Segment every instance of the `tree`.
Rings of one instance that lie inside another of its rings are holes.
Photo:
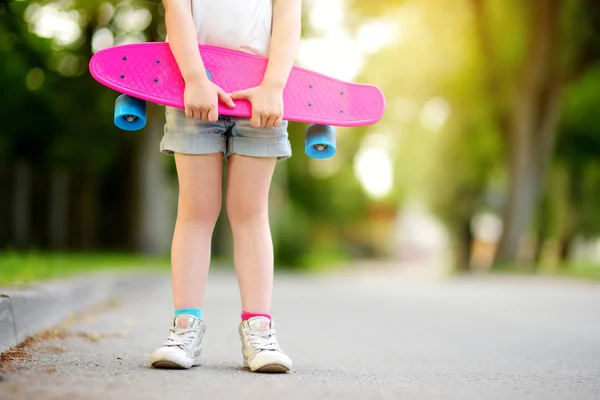
[[[600,66],[596,66],[583,75],[580,79],[565,90],[564,107],[564,116],[559,125],[559,132],[553,165],[555,178],[549,190],[553,190],[557,184],[561,186],[561,196],[557,196],[560,219],[555,223],[556,227],[550,234],[558,239],[560,260],[563,265],[569,260],[573,243],[576,237],[593,238],[600,234],[600,215],[597,211],[600,200],[600,161],[598,157],[600,150],[600,115],[594,111],[600,109]]]
[[[137,168],[138,175],[131,174],[140,142],[148,137],[145,132],[127,135],[112,125],[112,107],[116,94],[95,82],[88,73],[87,67],[98,32],[105,34],[105,38],[120,40],[132,35],[157,41],[160,35],[159,3],[127,2],[114,1],[101,3],[81,0],[69,4],[50,1],[0,3],[0,84],[4,92],[11,96],[2,96],[0,148],[1,184],[9,190],[3,191],[0,202],[6,205],[0,213],[7,222],[0,231],[0,243],[24,249],[32,247],[57,249],[128,248],[147,248],[139,238],[145,231],[136,230],[135,211],[146,209],[144,200],[137,204],[136,189],[144,190],[137,183],[151,184],[153,179],[139,179],[153,168]],[[62,16],[71,28],[66,38],[43,29],[38,24],[49,14]],[[124,14],[141,11],[147,25],[123,26]],[[151,120],[160,120],[160,115],[149,115]]]
[[[388,95],[404,94],[412,88],[412,96],[420,96],[430,88],[449,99],[453,111],[451,128],[464,133],[453,133],[454,140],[447,139],[442,146],[451,146],[441,151],[445,160],[437,164],[440,182],[445,177],[454,185],[446,207],[441,207],[441,196],[434,198],[433,206],[458,236],[463,236],[470,217],[477,207],[486,207],[485,202],[472,201],[474,193],[467,177],[471,168],[478,168],[477,156],[458,164],[460,170],[448,168],[451,155],[464,154],[459,147],[473,148],[478,146],[467,140],[479,140],[480,135],[466,135],[475,129],[482,133],[497,132],[500,152],[492,152],[496,157],[503,155],[506,187],[502,217],[504,230],[496,257],[496,265],[516,261],[520,243],[530,228],[551,160],[561,114],[561,101],[564,90],[572,82],[576,82],[598,57],[598,40],[600,36],[599,9],[592,0],[542,0],[538,2],[500,2],[485,0],[473,0],[453,3],[452,9],[441,7],[439,2],[385,1],[371,8],[371,2],[356,0],[351,2],[360,17],[398,19],[403,9],[428,26],[416,40],[429,45],[432,53],[445,53],[445,59],[400,45],[383,50],[391,54],[396,51],[397,74],[411,74],[403,88],[385,83]],[[490,188],[490,175],[484,173],[477,181],[477,199]],[[469,18],[460,25],[455,14],[465,6],[470,10]],[[449,52],[457,41],[467,44],[461,53]],[[437,68],[437,75],[428,76],[431,63]],[[404,64],[419,65],[419,70],[409,70]],[[447,30],[447,24],[453,24],[456,32]],[[354,16],[351,23],[356,27],[359,18]],[[470,34],[477,39],[472,49]],[[434,17],[445,12],[446,20]],[[473,205],[465,212],[464,203]],[[451,76],[443,76],[451,68]],[[392,82],[398,78],[387,75]],[[472,103],[464,99],[471,95]],[[469,34],[466,23],[473,29]],[[453,132],[444,128],[446,135]]]
[[[561,98],[566,84],[579,76],[597,57],[597,52],[592,45],[600,31],[597,7],[590,1],[543,0],[528,4],[524,10],[526,27],[524,51],[516,69],[507,73],[498,56],[498,42],[494,41],[490,26],[494,26],[489,14],[491,3],[483,0],[472,0],[481,47],[481,54],[485,57],[488,74],[487,87],[489,95],[497,99],[495,120],[503,134],[506,145],[506,159],[508,175],[506,203],[503,218],[503,234],[496,256],[496,264],[517,261],[520,242],[530,225],[547,172],[556,137],[557,127],[561,114]]]

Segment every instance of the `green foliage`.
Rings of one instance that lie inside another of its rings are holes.
[[[339,158],[340,168],[330,176],[322,177],[314,174],[320,168],[319,163],[328,162],[309,159],[304,153],[304,132],[307,125],[294,123],[289,126],[289,137],[294,153],[293,157],[285,161],[285,181],[283,185],[287,190],[287,210],[273,224],[273,230],[276,259],[280,265],[293,268],[307,267],[313,264],[314,257],[309,256],[326,246],[331,254],[331,246],[337,249],[332,253],[339,252],[341,258],[344,252],[339,241],[345,240],[342,231],[344,227],[350,226],[363,218],[369,201],[354,174],[353,168],[349,164],[354,156],[353,152],[340,151],[335,157]],[[316,234],[324,228],[329,231],[325,244],[322,236]],[[342,144],[344,139],[338,137],[338,144]],[[345,134],[352,135],[351,131]],[[309,164],[315,163],[316,167]]]
[[[487,125],[483,123],[464,126],[451,132],[447,132],[439,146],[438,161],[438,167],[432,175],[430,185],[430,203],[434,211],[454,232],[471,219],[477,211],[495,208],[493,198],[496,193],[492,190],[493,184],[494,171],[498,171],[499,163],[499,149],[498,136],[493,126]]]
[[[590,70],[577,82],[568,88],[565,94],[564,107],[564,116],[561,122],[557,141],[555,162],[564,172],[566,180],[563,197],[567,200],[563,206],[568,208],[569,228],[581,235],[591,237],[600,234],[600,215],[597,211],[600,200],[600,160],[598,156],[600,152],[600,115],[597,111],[600,107],[600,65]]]
[[[365,19],[376,19],[386,15],[396,10],[401,6],[408,2],[405,0],[388,0],[382,1],[360,0],[350,0],[348,3],[349,14],[347,17],[347,25],[353,29],[357,28]]]
[[[579,81],[567,88],[564,98],[564,115],[561,121],[560,130],[560,135],[557,142],[556,153],[559,161],[568,162],[573,165],[580,164],[600,162],[597,156],[600,151],[600,115],[597,111],[600,107],[600,66],[597,66],[584,75]]]
[[[447,225],[454,238],[460,238],[464,228],[476,212],[487,208],[497,213],[505,195],[504,182],[507,178],[505,162],[508,128],[499,124],[499,115],[507,116],[514,100],[514,93],[529,44],[531,26],[528,22],[533,9],[529,2],[513,2],[465,0],[452,2],[452,8],[435,0],[424,1],[394,0],[375,2],[355,0],[350,2],[355,13],[350,17],[350,26],[357,27],[366,20],[376,17],[397,21],[400,27],[398,40],[373,57],[363,76],[382,87],[388,98],[388,115],[383,123],[398,132],[399,140],[397,185],[401,185],[413,197],[423,190],[433,210]],[[600,9],[593,0],[566,0],[560,3],[560,44],[558,54],[566,81],[572,85],[566,90],[555,159],[545,197],[540,204],[538,226],[552,235],[560,234],[561,227],[573,225],[575,234],[595,236],[600,228],[597,206],[600,199],[597,155],[600,151],[599,112],[600,74],[597,69],[585,72],[600,57]],[[451,107],[451,115],[440,131],[433,135],[413,120],[398,117],[405,113],[406,98],[421,108],[432,97],[443,97]],[[479,27],[475,6],[479,3],[483,8],[483,30]],[[505,124],[514,123],[509,119],[504,119]]]
[[[560,61],[563,68],[567,73],[569,80],[578,79],[591,64],[597,63],[600,58],[600,41],[598,37],[598,33],[600,29],[600,11],[595,0],[564,0],[561,15],[561,36],[563,40],[561,51],[559,55]]]
[[[65,46],[58,45],[51,39],[41,38],[30,32],[23,18],[27,10],[35,5],[27,2],[11,2],[0,29],[11,33],[3,36],[1,50],[8,55],[2,77],[2,86],[12,96],[2,109],[4,147],[7,156],[17,159],[24,158],[35,165],[67,168],[72,171],[77,170],[94,174],[101,174],[109,168],[117,155],[131,145],[131,138],[118,131],[112,123],[112,109],[115,93],[97,84],[86,71],[91,53],[92,37],[97,27],[93,18],[87,19],[81,27],[82,36],[72,44]],[[73,4],[73,10],[77,10],[81,16],[95,16],[97,5],[91,2],[82,2]]]

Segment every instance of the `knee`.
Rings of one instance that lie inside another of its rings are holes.
[[[178,214],[177,218],[181,221],[196,223],[206,225],[214,225],[218,219],[221,209],[221,196],[211,198],[199,196],[196,198],[185,199],[180,198],[178,209]]]
[[[227,214],[231,224],[242,224],[265,220],[268,220],[268,209],[267,205],[250,198],[235,198],[235,196],[228,196],[226,203]]]

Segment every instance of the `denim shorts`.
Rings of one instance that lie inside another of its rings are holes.
[[[275,157],[280,161],[291,157],[291,146],[288,138],[287,121],[282,121],[279,127],[265,128],[255,128],[250,125],[249,119],[224,116],[220,115],[216,122],[205,122],[186,117],[184,109],[166,107],[166,121],[164,129],[164,135],[160,144],[160,151],[169,155],[176,153],[191,154],[212,154],[222,152],[225,159],[234,154],[256,157]]]

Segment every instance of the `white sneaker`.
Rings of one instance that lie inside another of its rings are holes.
[[[192,366],[201,365],[202,349],[202,340],[206,329],[202,320],[190,315],[179,315],[173,319],[169,335],[163,346],[153,352],[150,358],[150,365],[157,368],[184,369],[191,368]]]
[[[286,372],[290,370],[292,366],[292,361],[280,348],[277,341],[274,324],[269,318],[263,317],[254,317],[241,323],[239,327],[239,332],[242,344],[243,363],[245,367],[249,368],[254,372]]]

